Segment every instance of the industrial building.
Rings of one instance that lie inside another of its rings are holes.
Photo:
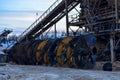
[[[120,1],[118,0],[58,0],[52,4],[36,21],[32,24],[20,35],[17,43],[9,50],[8,49],[8,54],[10,54],[15,62],[19,64],[43,64],[52,65],[57,64],[61,66],[65,65],[66,63],[70,67],[84,68],[86,69],[91,68],[95,65],[93,57],[96,57],[95,62],[113,63],[120,60],[120,22],[119,17],[120,17],[119,13],[120,7]],[[57,38],[57,36],[56,23],[64,17],[65,15],[66,19],[66,38]],[[53,26],[55,27],[54,31],[55,35],[55,39],[37,40],[37,38],[43,34],[46,31]],[[77,14],[69,16],[69,12],[70,12],[74,9],[77,13]],[[80,29],[81,30],[83,31],[82,34],[78,35]],[[75,7],[79,5],[79,9]],[[75,27],[78,29],[73,29],[71,28]],[[73,35],[69,34],[72,32]]]

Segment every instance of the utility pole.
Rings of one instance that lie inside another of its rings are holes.
[[[34,25],[37,25],[38,15],[38,11],[36,14],[36,20],[35,18],[36,24]]]
[[[57,38],[57,34],[56,23],[54,27],[55,34],[55,38]]]
[[[66,13],[65,11],[66,15],[66,31],[68,37],[69,35],[69,27],[68,20],[69,22],[68,15],[68,0],[65,0],[65,5]]]

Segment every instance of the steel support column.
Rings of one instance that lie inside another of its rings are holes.
[[[110,37],[110,46],[111,58],[111,63],[114,62],[114,44],[113,46],[114,40],[113,42],[113,37]]]
[[[55,38],[57,38],[57,34],[56,23],[54,26],[54,32]]]
[[[68,37],[69,35],[69,27],[68,20],[69,22],[68,15],[68,0],[65,0],[65,4],[66,14],[66,31]]]

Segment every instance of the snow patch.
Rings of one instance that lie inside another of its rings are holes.
[[[120,72],[108,72],[100,71],[84,70],[76,69],[66,68],[62,68],[56,67],[58,68],[50,67],[41,66],[37,66],[21,65],[23,66],[19,65],[8,65],[6,66],[0,66],[0,80],[120,80]]]

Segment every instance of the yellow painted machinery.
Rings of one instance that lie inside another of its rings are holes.
[[[49,40],[44,40],[46,41],[41,42],[38,47],[37,50],[36,55],[36,59],[38,63],[40,62],[41,58],[40,54],[41,56],[41,52],[44,47],[48,41]]]
[[[74,49],[73,49],[77,40],[77,38],[73,38],[69,43],[69,46],[67,48],[67,54],[66,55],[67,59],[67,63],[69,66],[70,67],[76,67],[76,66],[73,55],[74,53]]]
[[[48,45],[45,46],[49,46],[45,52],[44,57],[44,63],[47,64],[51,65],[55,64],[56,60],[55,60],[57,48],[62,39],[51,39],[50,41],[49,39]]]
[[[67,58],[66,59],[66,54],[69,41],[73,40],[72,39],[72,37],[66,37],[68,38],[64,38],[58,46],[57,53],[56,55],[57,59],[59,65],[63,65],[65,62]]]
[[[53,66],[52,65],[66,66],[66,65],[70,67],[80,67],[80,69],[82,64],[84,68],[85,67],[84,63],[85,64],[87,63],[85,58],[88,56],[89,56],[90,52],[89,51],[89,47],[88,47],[84,38],[84,37],[80,36],[82,37],[69,37],[63,38],[51,39],[40,41],[42,40],[38,41],[26,42],[18,44],[9,52],[13,59],[13,61],[17,63],[18,64],[33,64],[31,63],[40,65],[44,64]],[[23,52],[22,54],[24,55],[21,55],[21,53],[22,51]],[[22,47],[22,48],[19,47],[23,46]]]

